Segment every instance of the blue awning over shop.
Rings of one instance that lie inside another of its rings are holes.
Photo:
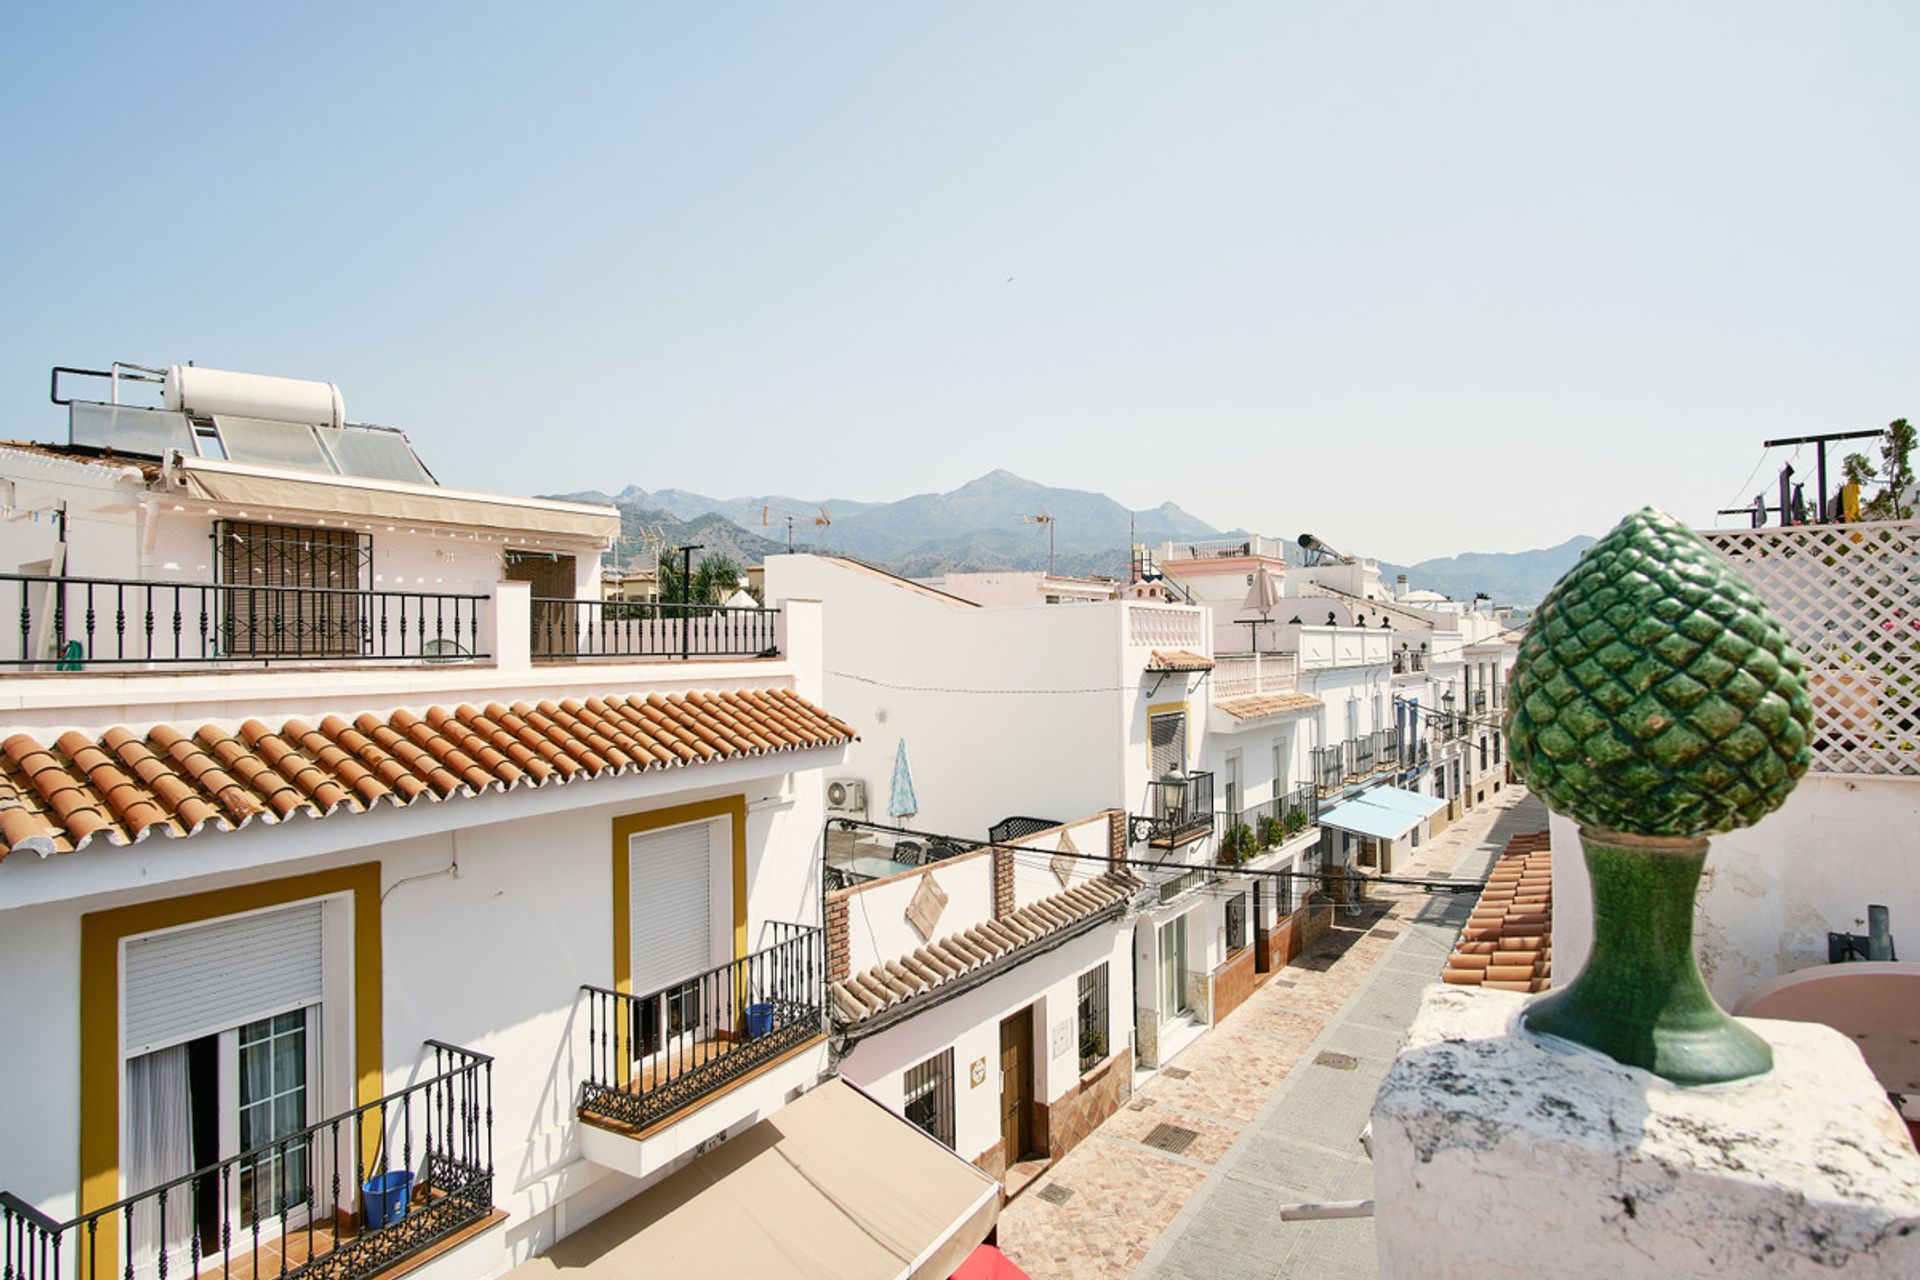
[[[1364,793],[1321,813],[1317,819],[1319,825],[1376,839],[1397,840],[1445,806],[1444,800],[1393,787],[1380,787]]]

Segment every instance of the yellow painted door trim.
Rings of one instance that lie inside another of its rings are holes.
[[[632,836],[662,829],[721,818],[730,820],[733,956],[736,961],[747,954],[748,913],[746,807],[744,793],[619,816],[611,824],[611,865],[614,990],[632,995],[631,921],[631,892],[628,850]],[[629,1001],[617,1001],[613,1021],[615,1083],[625,1086],[630,1059]]]
[[[729,818],[731,829],[733,956],[737,960],[746,954],[748,919],[746,804],[744,793],[620,816],[611,822],[613,956],[614,989],[631,994],[629,842],[634,835],[716,818]]]
[[[126,938],[256,910],[341,894],[351,895],[353,923],[353,1057],[358,1104],[379,1099],[382,1091],[382,992],[380,863],[372,862],[321,872],[162,899],[82,915],[80,951],[80,1207],[83,1215],[120,1200],[121,1045],[120,972],[121,943]],[[117,1213],[99,1221],[94,1264],[96,1274],[117,1275]],[[374,1115],[372,1139],[366,1150],[377,1150],[378,1118]]]

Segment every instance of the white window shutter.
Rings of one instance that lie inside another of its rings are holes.
[[[705,823],[634,835],[629,842],[629,904],[631,992],[641,996],[691,978],[712,966],[710,889],[713,823]]]
[[[135,1056],[319,1002],[322,996],[323,956],[322,905],[314,902],[290,908],[244,916],[129,941],[125,948],[125,1055]]]

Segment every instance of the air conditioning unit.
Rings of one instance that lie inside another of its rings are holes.
[[[861,780],[852,778],[835,778],[828,781],[826,794],[828,807],[833,810],[864,813],[867,807],[865,783]]]

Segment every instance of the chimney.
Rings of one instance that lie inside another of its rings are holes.
[[[1399,600],[1404,599],[1409,592],[1409,581],[1407,573],[1397,574],[1394,592],[1394,599]]]

